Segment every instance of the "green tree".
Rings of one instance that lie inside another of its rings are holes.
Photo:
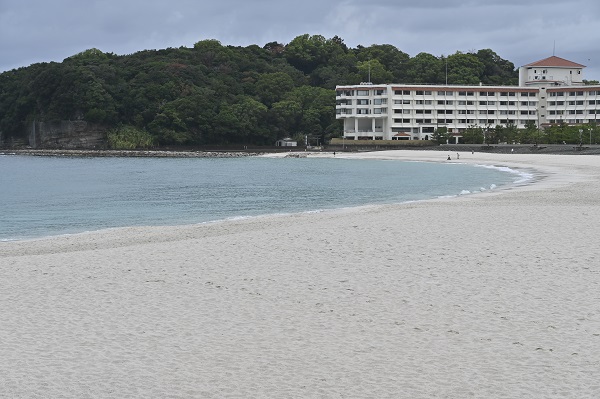
[[[442,72],[444,69],[442,66],[443,64],[439,58],[427,53],[419,53],[408,61],[408,66],[406,76],[408,82],[418,84],[425,84],[429,83],[434,84],[439,84],[444,82],[444,78]]]
[[[110,130],[107,134],[107,138],[109,146],[112,149],[122,150],[141,149],[147,149],[153,147],[155,143],[154,137],[144,130],[142,130],[132,126],[120,126]]]
[[[462,134],[464,143],[469,144],[480,144],[484,143],[484,128],[477,126],[472,125],[467,128]]]
[[[433,140],[439,144],[445,144],[449,143],[452,136],[450,132],[449,133],[447,127],[440,127],[436,129],[435,130],[432,136],[432,140]]]
[[[290,76],[283,72],[277,72],[273,73],[261,74],[256,83],[256,91],[258,97],[263,104],[270,106],[274,103],[281,100],[284,96],[292,90],[294,86],[294,82]]]
[[[365,81],[369,81],[377,84],[389,82],[393,79],[393,74],[387,70],[378,59],[368,60],[369,61],[358,62],[358,69],[360,74],[365,77]]]
[[[485,69],[485,65],[473,54],[466,54],[459,52],[447,57],[448,66],[448,84],[465,85],[475,85],[481,82],[481,77]]]
[[[314,35],[304,34],[294,38],[285,48],[285,56],[287,60],[291,65],[305,73],[309,74],[321,64],[325,62],[328,57],[327,51],[329,47],[327,44],[327,40],[322,35]]]

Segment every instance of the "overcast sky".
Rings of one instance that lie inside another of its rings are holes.
[[[518,67],[554,55],[585,65],[584,79],[600,80],[600,1],[593,0],[366,0],[119,0],[0,0],[0,72],[40,62],[60,61],[83,50],[94,48],[122,55],[148,49],[185,46],[190,47],[201,39],[217,39],[224,45],[246,46],[252,44],[262,45],[274,41],[286,44],[300,34],[321,35],[330,38],[337,35],[349,46],[380,44],[391,44],[413,57],[422,51],[438,56],[489,48]]]

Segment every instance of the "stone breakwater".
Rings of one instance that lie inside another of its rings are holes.
[[[254,152],[229,152],[207,151],[178,151],[138,150],[53,150],[47,149],[41,150],[27,149],[15,150],[0,151],[0,155],[17,155],[40,156],[73,157],[149,157],[172,158],[225,158],[244,157],[260,155],[260,153]]]

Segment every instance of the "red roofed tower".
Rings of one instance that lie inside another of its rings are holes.
[[[583,85],[583,76],[582,71],[585,66],[556,56],[553,56],[525,65],[519,68],[519,86],[562,86],[566,85],[571,86]]]

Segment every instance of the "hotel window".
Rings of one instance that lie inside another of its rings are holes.
[[[376,89],[375,91],[375,95],[385,95],[386,93],[387,92],[383,89]]]
[[[369,95],[369,91],[367,90],[357,90],[357,95],[360,96],[367,96]]]
[[[584,101],[582,100],[578,100],[577,102],[576,100],[576,105],[584,105]]]
[[[357,105],[367,105],[369,104],[369,100],[367,99],[358,99],[357,101]]]
[[[370,114],[369,109],[357,109],[357,114]]]
[[[424,91],[420,90],[418,90],[414,93],[417,95],[424,95]]]
[[[402,100],[402,104],[411,104],[411,100]]]
[[[467,105],[474,105],[474,101],[467,101]]]

